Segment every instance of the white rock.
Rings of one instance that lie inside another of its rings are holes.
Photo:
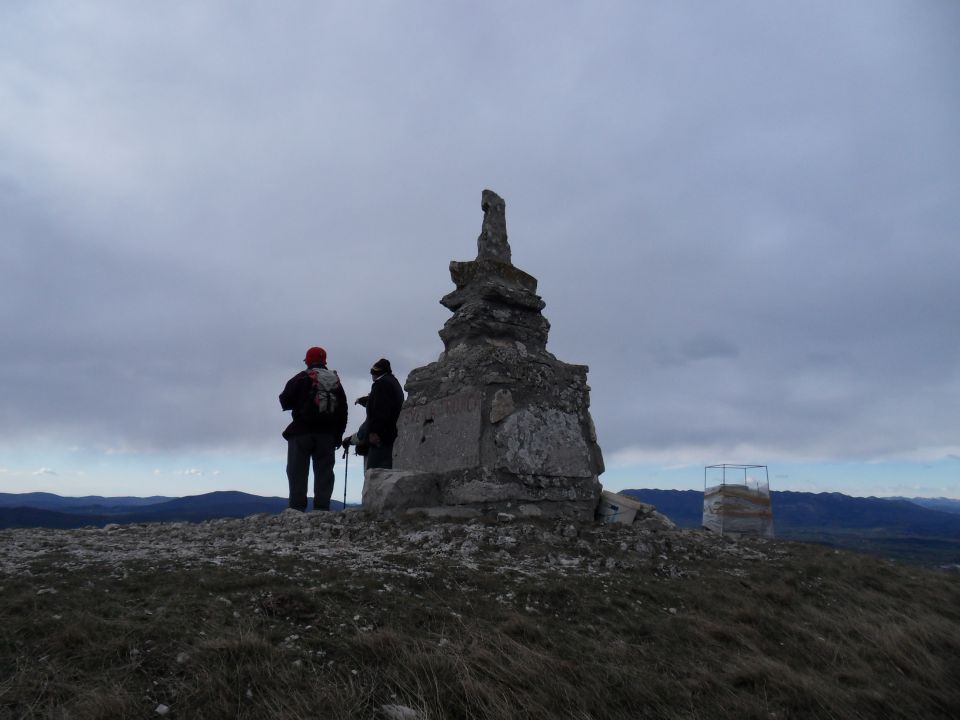
[[[494,424],[499,422],[511,414],[515,408],[511,392],[507,389],[499,389],[494,395],[491,405],[489,419],[490,423]]]
[[[421,717],[420,713],[414,709],[406,706],[394,704],[380,706],[382,711],[387,720],[419,720]]]

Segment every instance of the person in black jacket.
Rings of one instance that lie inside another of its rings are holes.
[[[356,402],[366,407],[366,419],[357,434],[352,438],[344,439],[345,446],[351,443],[367,446],[364,466],[365,470],[375,468],[392,468],[392,451],[394,442],[397,436],[397,422],[404,400],[404,395],[401,385],[393,374],[389,360],[381,358],[370,369],[373,382],[369,395],[359,398]]]
[[[308,368],[289,379],[279,398],[282,409],[292,411],[292,421],[283,432],[283,436],[288,442],[287,474],[289,487],[289,508],[306,511],[309,467],[312,459],[314,478],[314,510],[328,510],[335,480],[334,474],[335,452],[340,445],[347,422],[347,401],[337,373],[326,368],[327,353],[322,347],[312,347],[307,350],[304,361]]]

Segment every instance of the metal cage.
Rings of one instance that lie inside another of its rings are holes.
[[[769,471],[766,465],[717,464],[704,467],[704,479],[703,527],[720,534],[754,535],[773,537],[773,516],[769,485]]]

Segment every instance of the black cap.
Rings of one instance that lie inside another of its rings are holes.
[[[391,372],[391,365],[388,359],[381,358],[372,365],[370,372],[378,375]]]

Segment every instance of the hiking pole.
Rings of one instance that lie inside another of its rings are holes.
[[[347,481],[349,462],[349,445],[344,447],[343,457],[345,460],[344,487],[344,495],[343,506],[342,510],[345,510],[346,506],[347,488]]]

